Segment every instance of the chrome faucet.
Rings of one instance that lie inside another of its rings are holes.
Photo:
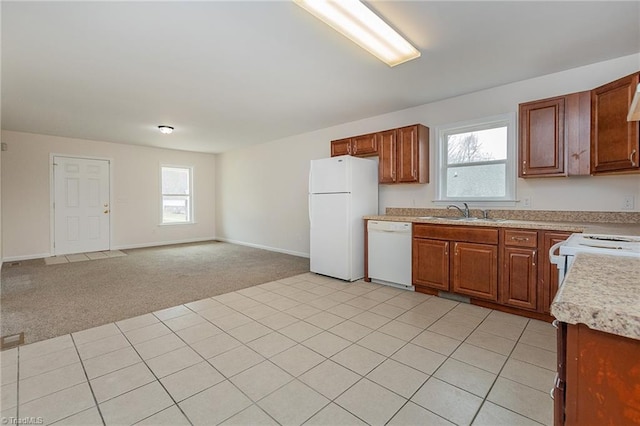
[[[464,207],[464,209],[463,209],[458,206],[452,204],[447,206],[447,209],[454,208],[455,208],[460,212],[463,217],[468,218],[470,217],[470,211],[467,203],[463,203]]]

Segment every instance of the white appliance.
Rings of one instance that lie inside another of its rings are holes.
[[[374,282],[414,291],[416,289],[412,285],[412,224],[408,222],[377,221],[369,220],[367,225],[368,235],[368,277]]]
[[[350,156],[339,156],[330,158],[311,161],[309,179],[310,258],[310,268],[312,272],[349,281],[354,281],[364,277],[364,227],[363,216],[378,214],[378,167],[376,161]]]
[[[621,256],[640,257],[640,236],[629,236],[611,235],[574,233],[566,240],[558,243],[552,246],[549,251],[550,260],[552,264],[556,264],[559,270],[559,284],[561,285],[567,272],[573,263],[575,255],[580,252]],[[558,249],[558,255],[554,254]]]

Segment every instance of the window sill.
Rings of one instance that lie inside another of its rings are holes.
[[[191,222],[177,222],[165,223],[161,223],[157,226],[177,226],[190,225],[194,225],[198,223],[194,221],[189,221]]]
[[[462,203],[466,202],[472,207],[476,208],[484,206],[499,207],[515,207],[521,200],[495,200],[461,199],[450,199],[448,200],[432,200],[433,203],[440,205]]]

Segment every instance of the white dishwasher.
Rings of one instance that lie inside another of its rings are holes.
[[[368,277],[374,282],[393,286],[413,291],[412,280],[412,224],[407,222],[374,221],[369,219],[367,226],[368,238]]]

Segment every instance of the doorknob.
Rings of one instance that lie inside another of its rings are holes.
[[[108,207],[108,203],[105,203],[104,206],[105,208]]]
[[[105,211],[104,209],[104,214],[108,214],[109,212],[109,211],[107,208]]]

